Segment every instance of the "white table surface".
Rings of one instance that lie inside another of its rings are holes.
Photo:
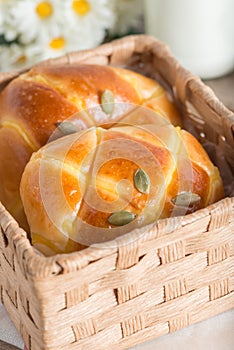
[[[181,330],[137,346],[131,349],[133,350],[209,350],[230,350],[234,349],[234,309],[199,323],[190,326]],[[23,342],[21,338],[10,319],[3,305],[0,303],[0,339],[17,346],[21,349],[23,349]]]

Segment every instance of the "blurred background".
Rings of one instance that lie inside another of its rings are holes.
[[[56,57],[71,51],[89,49],[95,47],[104,42],[129,34],[142,33],[143,31],[142,8],[143,2],[139,0],[50,0],[46,1],[36,0],[0,0],[0,69],[5,70],[18,69],[35,63],[41,60],[48,58]]]
[[[80,0],[50,0],[46,1],[36,0],[0,0],[0,70],[5,71],[24,68],[45,59],[59,56],[71,51],[90,49],[100,44],[126,35],[142,33],[151,34],[168,44],[175,56],[179,59],[180,63],[203,78],[215,78],[230,73],[234,68],[234,0],[228,0]]]

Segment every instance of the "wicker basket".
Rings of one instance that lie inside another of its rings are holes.
[[[92,246],[80,252],[46,258],[35,252],[23,231],[0,204],[0,293],[2,301],[23,338],[28,350],[126,349],[139,343],[174,331],[234,307],[233,243],[234,219],[234,198],[229,197],[209,207],[186,216],[161,220],[150,226],[130,233],[108,244]],[[131,36],[89,51],[73,53],[64,57],[42,63],[47,64],[82,62],[127,66],[159,79],[169,90],[183,109],[186,124],[199,140],[204,142],[220,162],[229,194],[233,188],[234,152],[234,116],[199,79],[181,67],[165,45],[148,36]],[[2,87],[19,73],[2,74],[1,79]]]

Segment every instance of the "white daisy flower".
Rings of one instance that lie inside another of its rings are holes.
[[[107,30],[113,27],[116,20],[116,16],[112,4],[113,0],[49,0],[45,1],[37,0],[0,0],[0,6],[4,3],[4,11],[0,8],[0,13],[3,14],[0,18],[0,28],[4,34],[4,39],[9,42],[9,47],[3,44],[0,48],[0,69],[17,68],[30,65],[40,60],[59,56],[70,51],[80,50],[92,48],[100,44],[105,37]]]
[[[10,45],[0,45],[0,70],[5,71],[12,70],[17,62],[19,62],[24,59],[23,47],[17,44],[12,44]]]
[[[53,58],[57,57],[66,53],[69,49],[69,44],[66,35],[62,34],[61,35],[49,38],[43,42],[41,46],[42,50],[42,59]]]
[[[17,47],[11,48],[10,46],[4,45],[0,45],[0,71],[7,71],[12,69],[11,66],[12,63],[11,60],[14,57],[19,57],[21,53],[18,51],[21,50],[19,46],[19,50],[18,50],[18,45],[16,45]]]
[[[41,59],[41,51],[38,45],[33,44],[24,46],[14,43],[13,44],[6,46],[8,45],[0,45],[0,71],[8,71],[28,67],[37,62]]]
[[[4,27],[5,21],[7,10],[7,1],[0,0],[0,35],[3,35],[4,33]]]
[[[5,36],[11,40],[18,37],[21,43],[25,44],[29,43],[39,37],[45,36],[58,36],[61,31],[61,22],[63,19],[64,14],[63,11],[63,1],[59,0],[51,0],[47,1],[35,0],[9,0],[8,3],[8,7],[6,20],[7,26],[5,32]]]
[[[64,3],[64,18],[67,20],[62,23],[60,35],[47,38],[47,40],[44,44],[43,58],[56,57],[70,51],[89,49],[94,47],[101,43],[106,35],[106,31],[114,22],[115,18],[112,10],[110,6],[110,0],[66,0]]]
[[[68,0],[64,1],[65,11],[65,15],[68,19],[68,25],[72,33],[73,31],[75,35],[82,31],[88,35],[84,36],[89,39],[89,44],[85,44],[85,48],[90,48],[95,46],[99,44],[105,38],[106,30],[112,27],[115,21],[115,15],[111,6],[111,0]]]
[[[91,27],[89,26],[95,25],[102,26],[102,28],[107,29],[111,27],[114,22],[115,18],[111,8],[111,0],[64,0],[65,12],[70,19],[70,23],[69,21],[70,26],[80,23],[82,27],[85,26]]]
[[[105,34],[104,30],[98,32],[99,36],[93,36],[92,32],[89,32],[84,30],[80,30],[76,29],[77,30],[65,30],[60,36],[52,38],[48,38],[47,42],[43,42],[42,49],[42,55],[43,59],[52,58],[57,57],[64,54],[68,52],[87,49],[94,47],[97,43],[101,43],[102,40]]]
[[[143,11],[142,8],[142,1],[140,0],[113,0],[112,2],[113,10],[115,11],[116,15],[116,21],[113,27],[111,28],[110,33],[114,34],[121,35],[128,33],[129,30],[138,29],[141,25],[141,15]]]
[[[2,35],[3,31],[3,27],[4,13],[3,3],[1,1],[0,3],[0,35]]]

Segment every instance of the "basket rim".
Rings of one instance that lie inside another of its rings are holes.
[[[211,218],[220,207],[228,208],[234,212],[234,197],[227,197],[219,201],[195,212],[187,215],[157,220],[155,223],[134,230],[106,243],[98,243],[79,251],[68,253],[57,254],[50,257],[45,256],[36,250],[31,244],[27,236],[27,233],[23,230],[0,202],[0,226],[4,230],[10,245],[15,251],[17,256],[23,263],[23,269],[27,276],[34,277],[47,277],[71,272],[75,270],[79,270],[91,263],[118,252],[119,246],[139,244],[159,238],[158,234],[162,226],[164,230],[164,235],[167,235],[205,218],[209,217],[208,223]],[[38,268],[35,270],[35,265]]]
[[[140,34],[126,36],[101,45],[95,48],[86,50],[74,51],[58,57],[44,60],[37,63],[24,69],[6,72],[0,72],[0,92],[5,88],[8,83],[25,73],[36,67],[66,64],[70,65],[79,62],[86,64],[89,64],[87,60],[91,58],[105,55],[108,59],[108,65],[111,64],[110,59],[111,54],[119,51],[123,51],[123,47],[135,53],[142,53],[149,49],[151,54],[160,50],[160,57],[165,59],[167,63],[170,62],[170,68],[177,72],[174,83],[174,93],[180,101],[184,102],[186,97],[186,92],[190,87],[195,87],[199,94],[205,91],[207,104],[211,110],[225,117],[225,123],[229,127],[230,131],[227,136],[230,143],[234,146],[234,112],[228,109],[218,98],[211,88],[210,88],[197,76],[182,66],[174,56],[171,51],[168,45],[151,35]]]
[[[40,275],[44,277],[71,271],[68,265],[74,270],[80,269],[92,262],[114,253],[118,251],[119,244],[124,242],[129,243],[133,238],[139,242],[151,240],[153,231],[153,239],[157,236],[159,226],[163,225],[168,228],[167,233],[173,232],[175,229],[188,225],[205,216],[210,216],[213,211],[224,204],[229,207],[234,207],[234,198],[226,197],[218,202],[188,215],[174,218],[161,219],[152,224],[132,231],[124,235],[109,242],[103,248],[103,243],[96,244],[81,251],[70,253],[58,254],[51,257],[47,257],[37,252],[28,239],[25,231],[20,228],[18,224],[7,211],[0,202],[0,223],[7,236],[9,243],[15,251],[19,260],[23,262],[23,268],[26,274],[32,277]],[[65,59],[66,64],[73,64],[73,55],[80,58],[83,63],[88,58],[104,54],[108,56],[113,52],[118,52],[119,49],[123,50],[123,46],[131,46],[136,53],[141,53],[145,49],[150,47],[152,51],[160,47],[164,56],[168,59],[172,59],[175,66],[179,71],[179,76],[184,75],[185,88],[190,84],[196,83],[202,88],[207,87],[200,79],[181,66],[171,53],[168,47],[153,36],[143,35],[131,35],[99,46],[93,49],[75,52],[53,59],[49,59],[22,70],[11,72],[0,73],[0,91],[12,80],[24,73],[35,67],[46,65],[63,64]],[[231,129],[234,135],[234,113],[229,110],[215,95],[210,88],[207,91],[210,108],[216,110],[219,115],[225,116],[230,124]],[[178,94],[181,100],[184,98],[183,91]],[[175,81],[175,88],[179,83]],[[179,87],[175,91],[180,91]],[[37,266],[37,270],[35,272],[35,266]]]

